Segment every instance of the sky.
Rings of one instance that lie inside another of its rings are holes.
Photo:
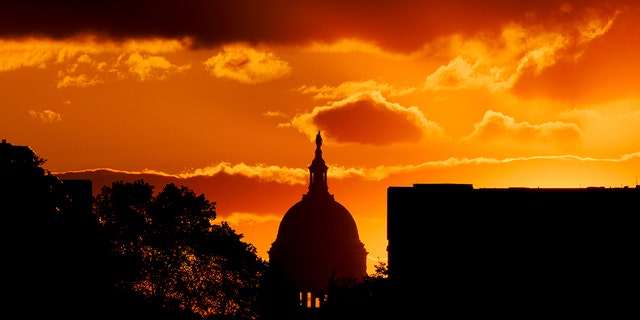
[[[640,168],[640,7],[635,1],[404,1],[277,0],[273,1],[65,1],[11,0],[3,2],[0,12],[0,137],[13,145],[27,145],[46,161],[44,168],[61,177],[88,177],[94,181],[94,194],[115,179],[145,178],[155,182],[158,191],[167,180],[187,186],[216,203],[218,220],[225,220],[266,258],[283,214],[307,192],[308,168],[314,155],[316,132],[321,131],[323,156],[327,164],[329,192],[352,213],[368,255],[368,270],[386,259],[386,189],[391,186],[410,186],[417,183],[466,183],[478,188],[528,187],[553,188],[598,186],[617,187],[637,185]]]

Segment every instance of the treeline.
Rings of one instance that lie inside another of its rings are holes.
[[[155,187],[142,180],[131,182],[117,181],[102,188],[96,197],[83,195],[81,183],[59,180],[42,169],[43,160],[36,158],[29,168],[5,168],[1,170],[0,203],[2,215],[3,253],[7,278],[1,312],[21,317],[38,318],[64,317],[70,319],[223,319],[280,319],[288,315],[301,316],[300,312],[278,309],[286,304],[277,303],[278,295],[273,289],[277,280],[269,271],[268,262],[260,258],[255,247],[248,243],[225,222],[216,222],[216,203],[184,186],[168,184],[156,192]],[[381,301],[385,299],[386,267],[381,264],[377,273],[361,282],[347,279],[331,279],[326,290],[332,299],[322,311],[312,315],[317,319],[356,315],[365,316],[380,309]]]

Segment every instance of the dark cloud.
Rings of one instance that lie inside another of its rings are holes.
[[[438,35],[455,32],[472,32],[481,28],[498,28],[502,23],[526,17],[545,17],[551,12],[557,12],[566,1],[552,0],[530,1],[497,0],[489,1],[419,1],[399,0],[395,1],[287,0],[257,1],[245,0],[222,1],[208,0],[143,0],[135,1],[113,0],[84,1],[76,0],[9,0],[0,5],[0,37],[46,36],[56,38],[64,38],[83,33],[94,33],[100,36],[118,39],[137,37],[158,37],[173,38],[192,37],[197,45],[209,46],[232,41],[289,43],[316,40],[330,41],[343,37],[356,37],[375,41],[384,46],[398,50],[411,50],[419,48],[426,41]],[[576,8],[596,4],[601,6],[603,1],[576,1]]]
[[[378,145],[385,145],[400,142],[418,142],[422,137],[423,131],[416,122],[408,118],[412,115],[405,111],[391,110],[383,103],[368,99],[350,102],[338,108],[328,109],[320,112],[312,119],[318,127],[325,128],[325,132],[338,141]]]
[[[119,39],[134,37],[160,37],[179,38],[191,35],[201,43],[227,41],[239,38],[242,34],[242,24],[254,20],[249,11],[239,8],[240,1],[124,1],[120,0],[108,1],[22,1],[18,0],[4,6],[0,12],[0,36],[46,36],[56,38],[63,38],[85,33],[93,33],[97,35]]]

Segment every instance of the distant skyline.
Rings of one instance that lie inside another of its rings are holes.
[[[640,29],[640,5],[633,1],[445,1],[303,1],[118,1],[84,3],[63,1],[7,1],[0,14],[0,137],[13,145],[27,145],[47,161],[44,168],[61,175],[106,169],[110,176],[152,174],[159,181],[176,180],[217,202],[218,215],[257,247],[262,258],[275,238],[280,217],[307,191],[308,168],[313,157],[315,135],[319,129],[324,139],[323,156],[328,166],[329,192],[352,213],[369,256],[369,271],[379,258],[386,261],[386,187],[422,183],[467,183],[479,188],[522,186],[539,187],[635,186],[640,175]],[[95,176],[95,181],[106,181],[106,176]]]

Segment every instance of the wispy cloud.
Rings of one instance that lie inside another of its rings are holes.
[[[169,62],[165,57],[157,56],[142,55],[138,53],[133,53],[129,55],[124,64],[128,66],[128,70],[133,74],[137,75],[140,80],[143,81],[153,79],[163,80],[177,73],[181,73],[190,68],[190,65],[177,66]]]
[[[221,52],[205,61],[203,66],[214,76],[220,78],[229,78],[243,83],[252,84],[267,82],[281,78],[287,75],[291,72],[291,68],[288,62],[281,59],[274,53],[270,51],[259,50],[243,44],[225,46]]]
[[[512,23],[506,24],[499,34],[489,33],[481,33],[475,36],[454,35],[437,43],[446,51],[454,54],[450,61],[427,76],[423,88],[427,90],[453,90],[475,88],[484,88],[493,91],[502,91],[510,89],[525,74],[537,74],[560,61],[575,61],[581,57],[590,42],[606,33],[610,29],[618,14],[617,10],[612,16],[598,15],[591,11],[585,11],[590,13],[564,23],[552,23],[540,21],[536,24]]]
[[[481,157],[471,158],[459,158],[453,157],[443,160],[429,161],[416,164],[401,165],[395,166],[378,166],[374,168],[349,168],[338,166],[331,167],[331,177],[335,179],[343,179],[357,176],[367,180],[379,181],[397,174],[415,173],[425,169],[450,168],[471,165],[494,164],[504,164],[516,162],[524,162],[542,160],[573,160],[581,162],[600,163],[620,163],[640,159],[640,151],[622,155],[616,158],[606,158],[584,157],[573,155],[560,155],[538,156],[520,157],[498,158]]]
[[[34,38],[15,40],[8,40],[0,39],[0,72],[6,72],[22,68],[36,68],[57,70],[57,88],[78,86],[79,87],[94,86],[111,81],[115,81],[134,77],[142,81],[156,79],[165,79],[171,75],[181,72],[191,67],[187,65],[173,65],[163,54],[183,50],[190,45],[190,39],[176,40],[148,39],[144,40],[128,40],[120,42],[98,40],[94,37],[89,36],[63,40],[57,40]]]
[[[258,164],[253,166],[242,163],[233,165],[227,162],[222,162],[218,164],[179,173],[169,173],[152,169],[146,169],[139,171],[130,171],[107,168],[100,168],[61,172],[62,173],[75,173],[99,171],[102,170],[128,174],[149,174],[182,179],[206,176],[213,176],[220,174],[238,175],[265,181],[272,181],[283,184],[289,184],[293,185],[306,183],[308,176],[308,170],[300,168],[290,168],[282,166]]]
[[[218,217],[232,225],[240,226],[253,225],[268,222],[278,222],[282,219],[281,214],[258,214],[252,213],[234,212],[229,215],[224,217]]]
[[[62,115],[51,110],[47,109],[47,110],[40,111],[30,110],[28,112],[31,117],[35,119],[37,119],[45,123],[49,123],[60,122],[62,121]]]
[[[451,157],[443,160],[428,161],[415,164],[398,165],[394,166],[382,165],[374,167],[347,167],[338,165],[328,164],[331,169],[328,173],[329,178],[340,179],[359,178],[372,181],[379,181],[397,174],[415,173],[425,169],[450,168],[471,165],[494,164],[502,164],[542,160],[573,160],[581,162],[598,163],[622,163],[640,159],[640,151],[638,151],[611,158],[584,157],[570,154],[560,155],[545,155],[522,157],[492,158],[488,157],[464,158]],[[100,168],[53,173],[56,174],[85,173],[100,171],[106,171],[129,174],[150,174],[182,179],[197,177],[209,177],[221,174],[237,175],[256,179],[262,181],[275,182],[280,184],[297,185],[308,183],[308,168],[290,168],[278,166],[262,165],[250,166],[242,163],[234,165],[227,163],[219,163],[219,164],[176,174],[149,169],[138,171],[129,171],[107,168]],[[242,214],[238,213],[236,220],[241,219]]]
[[[96,76],[91,77],[85,74],[71,75],[66,75],[63,73],[59,73],[60,78],[59,79],[57,85],[58,88],[73,87],[88,87],[93,86],[104,83],[105,81]]]

